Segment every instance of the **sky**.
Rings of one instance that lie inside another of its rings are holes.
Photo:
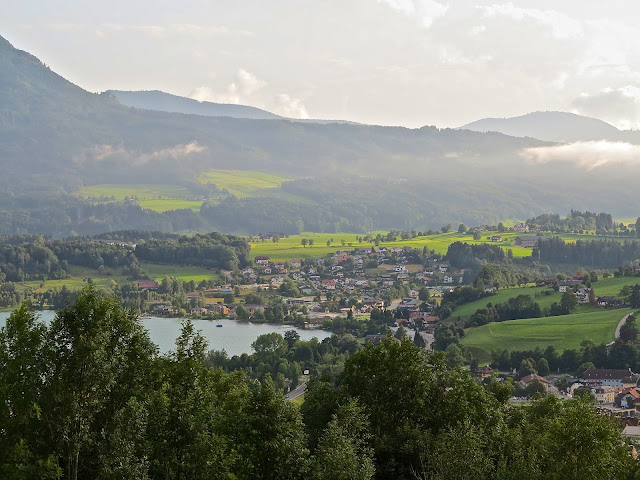
[[[22,0],[2,2],[0,9],[0,34],[18,48],[34,54],[53,70],[87,90],[159,90],[204,101],[252,105],[285,116],[299,118],[342,119],[382,125],[457,127],[484,117],[512,117],[534,111],[567,111],[600,118],[622,129],[640,129],[640,4],[635,0],[536,0],[490,1],[474,0],[183,0],[112,0],[103,3],[92,0]]]

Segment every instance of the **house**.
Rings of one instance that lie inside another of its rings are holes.
[[[615,389],[610,386],[600,386],[590,389],[595,396],[597,402],[601,404],[606,404],[613,403],[615,399]]]
[[[267,256],[256,256],[254,260],[258,265],[265,266],[269,264],[269,257]]]
[[[614,307],[618,305],[618,299],[614,296],[601,296],[603,297],[598,297],[596,301],[597,305],[604,307]]]
[[[438,266],[440,273],[444,273],[448,271],[448,265],[446,264],[442,264]]]
[[[563,280],[557,282],[558,290],[561,294],[581,284],[581,280]]]
[[[589,301],[589,296],[591,292],[591,289],[587,288],[581,288],[576,291],[576,296],[577,296],[580,303],[588,303]]]
[[[272,269],[271,267],[267,265],[262,268],[262,273],[266,274],[270,274],[272,273]]]
[[[493,242],[501,242],[503,241],[503,237],[498,235],[493,235],[495,236],[491,236],[490,239]]]
[[[635,408],[636,405],[640,405],[640,392],[635,388],[625,388],[617,395],[614,401],[615,405],[619,408]]]
[[[275,262],[273,262],[273,266],[277,272],[284,272],[286,268],[285,266],[285,262],[277,261]]]
[[[452,284],[454,279],[453,278],[452,276],[446,275],[445,274],[443,281],[443,283],[448,284]]]
[[[336,281],[333,279],[324,279],[326,280],[322,280],[321,283],[322,287],[326,289],[327,290],[335,290],[336,288]]]
[[[153,280],[142,280],[137,282],[137,285],[139,289],[144,290],[157,290],[160,286],[160,285],[157,281]]]
[[[524,377],[520,379],[520,381],[523,385],[525,387],[532,383],[532,382],[537,380],[538,381],[542,383],[544,387],[544,390],[547,391],[548,390],[549,382],[548,380],[541,376],[536,374],[532,374]]]
[[[546,237],[538,236],[518,236],[515,240],[515,245],[525,248],[531,248],[537,246],[540,241],[546,240]]]
[[[229,313],[229,308],[226,306],[222,304],[212,304],[208,306],[210,313],[213,313],[221,315],[228,315]]]
[[[293,259],[289,261],[289,264],[292,269],[300,269],[302,265],[302,261],[299,259]]]
[[[191,314],[194,315],[205,315],[208,313],[208,309],[202,307],[198,307],[196,308],[192,308],[191,310]]]
[[[635,386],[636,381],[636,377],[630,369],[600,369],[593,368],[585,370],[578,381],[583,384],[589,386],[601,386],[601,385],[614,387]]]
[[[528,225],[524,223],[516,223],[512,228],[513,231],[520,232],[529,232],[529,225]]]
[[[493,374],[493,369],[487,365],[484,366],[479,368],[474,369],[472,373],[477,378],[482,379],[491,377]]]
[[[379,345],[387,336],[386,334],[377,334],[375,335],[367,335],[364,340],[364,344],[367,345],[367,344],[371,344],[375,346]],[[390,337],[393,338],[397,341],[394,337]]]

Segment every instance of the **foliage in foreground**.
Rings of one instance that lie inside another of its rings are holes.
[[[417,348],[410,340],[396,341],[390,337],[377,347],[368,346],[347,359],[343,374],[313,379],[301,410],[276,392],[269,377],[258,383],[247,373],[229,373],[205,366],[206,343],[189,322],[185,323],[175,350],[161,357],[136,318],[112,298],[106,298],[90,288],[46,327],[24,306],[12,314],[0,334],[0,477],[10,479],[336,479],[549,479],[634,478],[636,464],[628,454],[615,426],[582,401],[561,403],[553,398],[540,399],[530,407],[510,408],[496,386],[485,389],[460,370],[447,368],[441,355]]]

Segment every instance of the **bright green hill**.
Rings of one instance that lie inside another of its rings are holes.
[[[581,341],[590,340],[596,343],[608,342],[613,341],[616,327],[620,320],[631,311],[624,309],[615,310],[601,310],[594,312],[542,318],[515,320],[493,323],[479,327],[466,330],[466,334],[462,339],[461,343],[473,348],[478,358],[482,352],[486,358],[491,351],[499,349],[520,350],[533,349],[537,347],[545,348],[551,344],[559,351],[572,348],[579,349]]]

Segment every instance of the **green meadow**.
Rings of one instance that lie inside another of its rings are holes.
[[[124,185],[104,184],[85,187],[77,193],[83,197],[83,198],[99,202],[122,201],[126,198],[136,198],[138,203],[141,207],[161,212],[178,209],[189,209],[195,211],[199,211],[204,200],[192,200],[193,196],[187,188],[178,186],[168,185],[156,185],[146,184]]]
[[[225,189],[231,194],[238,197],[251,197],[260,196],[268,190],[278,189],[287,178],[256,171],[230,170],[219,170],[213,169],[201,174],[197,179],[202,183],[213,183],[220,189]]]
[[[527,319],[498,322],[467,330],[465,335],[460,342],[470,348],[476,357],[486,360],[491,351],[500,349],[519,350],[526,350],[538,347],[545,348],[550,345],[554,346],[559,352],[568,349],[579,349],[581,341],[590,340],[596,343],[607,343],[614,340],[616,326],[622,318],[633,311],[624,309],[601,310],[562,316]]]
[[[199,282],[203,280],[218,279],[221,277],[215,271],[200,267],[190,266],[168,265],[145,263],[141,263],[141,268],[157,281],[161,281],[165,277],[173,277],[182,281],[192,281]]]
[[[485,298],[469,303],[463,305],[455,309],[451,317],[455,319],[459,317],[463,320],[467,319],[479,309],[486,307],[490,303],[494,305],[498,303],[505,303],[510,299],[522,295],[530,295],[540,305],[541,309],[549,308],[553,302],[559,302],[562,294],[552,291],[547,287],[531,287],[513,288],[507,288],[499,290],[496,295],[491,295]],[[544,294],[551,291],[551,294]]]
[[[314,233],[304,232],[299,235],[292,235],[281,239],[276,243],[269,241],[259,241],[251,243],[252,257],[265,255],[276,261],[284,261],[296,258],[304,259],[323,256],[340,250],[351,249],[358,247],[371,247],[373,243],[366,242],[358,243],[356,238],[366,234],[342,233]],[[425,246],[439,254],[445,254],[450,244],[456,241],[466,242],[470,244],[480,244],[485,243],[497,245],[506,250],[511,249],[515,257],[523,257],[531,255],[531,249],[524,248],[511,245],[517,235],[511,235],[512,239],[500,243],[492,242],[487,239],[492,233],[485,232],[481,240],[475,241],[471,235],[450,232],[428,236],[422,236],[404,240],[398,240],[394,242],[382,242],[378,245],[389,248],[409,246],[413,248],[422,250]],[[313,239],[315,245],[303,247],[301,242],[303,238]],[[326,245],[327,241],[331,241],[330,247]],[[340,243],[345,240],[345,247]]]
[[[121,285],[131,282],[119,269],[105,269],[101,272],[95,269],[75,266],[69,266],[69,278],[40,281],[28,281],[18,284],[24,289],[31,289],[37,291],[42,291],[66,286],[67,289],[77,290],[86,286],[90,283],[101,289],[109,289],[114,282]],[[199,267],[142,263],[140,267],[153,278],[160,282],[165,277],[173,277],[183,281],[193,281],[198,282],[211,279],[219,280],[220,276],[217,272]]]

